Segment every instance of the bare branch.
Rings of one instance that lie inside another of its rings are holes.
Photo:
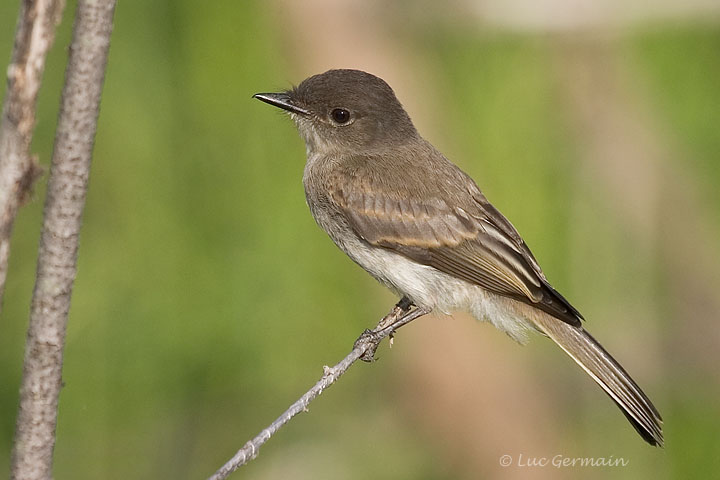
[[[30,148],[35,122],[35,111],[37,95],[40,87],[45,64],[46,55],[54,40],[56,26],[60,21],[65,4],[64,0],[26,0],[21,2],[12,56],[7,71],[7,89],[0,121],[0,312],[2,307],[2,301],[8,266],[12,228],[18,209],[29,195],[32,185],[42,171],[36,161],[30,154]]]
[[[240,467],[252,460],[258,455],[260,447],[265,443],[283,426],[299,413],[306,411],[309,403],[317,397],[347,371],[350,366],[359,359],[370,362],[380,342],[387,336],[391,337],[397,329],[430,312],[420,308],[411,308],[411,303],[404,298],[383,318],[375,329],[366,331],[357,339],[351,352],[342,360],[333,367],[324,367],[324,373],[320,380],[278,418],[251,440],[246,443],[231,459],[211,476],[208,480],[223,480]]]
[[[61,384],[61,374],[66,327],[73,283],[75,278],[78,243],[105,70],[115,4],[115,0],[79,0],[76,15],[51,165],[39,253],[37,272],[26,345],[20,403],[11,470],[12,479],[50,479],[51,475],[58,400]]]

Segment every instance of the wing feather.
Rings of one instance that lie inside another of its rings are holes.
[[[330,190],[330,198],[344,213],[354,231],[368,243],[395,251],[419,263],[430,266],[501,295],[510,297],[541,309],[574,326],[579,326],[582,316],[547,281],[536,260],[512,224],[486,200],[475,184],[468,178],[468,188],[459,200],[462,206],[451,206],[437,194],[419,198],[389,190],[380,182],[359,181],[357,175],[342,175],[344,181]]]

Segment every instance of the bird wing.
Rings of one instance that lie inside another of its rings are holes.
[[[427,196],[420,197],[406,191],[397,191],[383,181],[369,181],[367,175],[337,175],[329,192],[331,201],[343,212],[354,231],[369,244],[397,252],[415,261],[484,288],[495,293],[515,299],[538,308],[574,326],[579,326],[582,315],[548,283],[536,260],[512,224],[488,202],[472,180],[457,169],[467,184],[448,195],[433,194],[434,189],[429,187]],[[442,198],[458,199],[452,205]],[[448,189],[445,181],[443,188]]]

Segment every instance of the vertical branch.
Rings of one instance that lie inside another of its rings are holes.
[[[44,69],[46,55],[54,40],[56,25],[60,22],[65,0],[25,0],[21,2],[12,55],[7,71],[7,89],[0,122],[0,311],[2,307],[2,301],[8,266],[12,228],[18,209],[28,195],[33,182],[42,171],[30,154],[30,146],[35,123],[35,107]]]
[[[35,285],[25,352],[24,365],[11,474],[13,479],[50,479],[51,475],[58,400],[61,386],[61,372],[67,319],[75,274],[79,235],[84,204],[111,31],[115,0],[79,0],[76,15],[58,122],[47,192]]]

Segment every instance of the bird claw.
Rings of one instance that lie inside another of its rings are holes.
[[[392,347],[394,340],[394,331],[387,332],[388,329],[393,327],[395,323],[409,313],[414,304],[406,297],[403,297],[386,316],[382,318],[376,327],[372,330],[366,329],[354,343],[354,348],[360,347],[364,349],[364,353],[359,357],[361,361],[370,362],[376,360],[374,356],[379,344],[384,336],[389,336],[389,346]]]
[[[380,340],[377,337],[376,330],[366,329],[357,339],[354,344],[354,348],[360,347],[364,349],[364,353],[360,356],[360,360],[370,363],[375,360],[374,355],[377,349]]]

